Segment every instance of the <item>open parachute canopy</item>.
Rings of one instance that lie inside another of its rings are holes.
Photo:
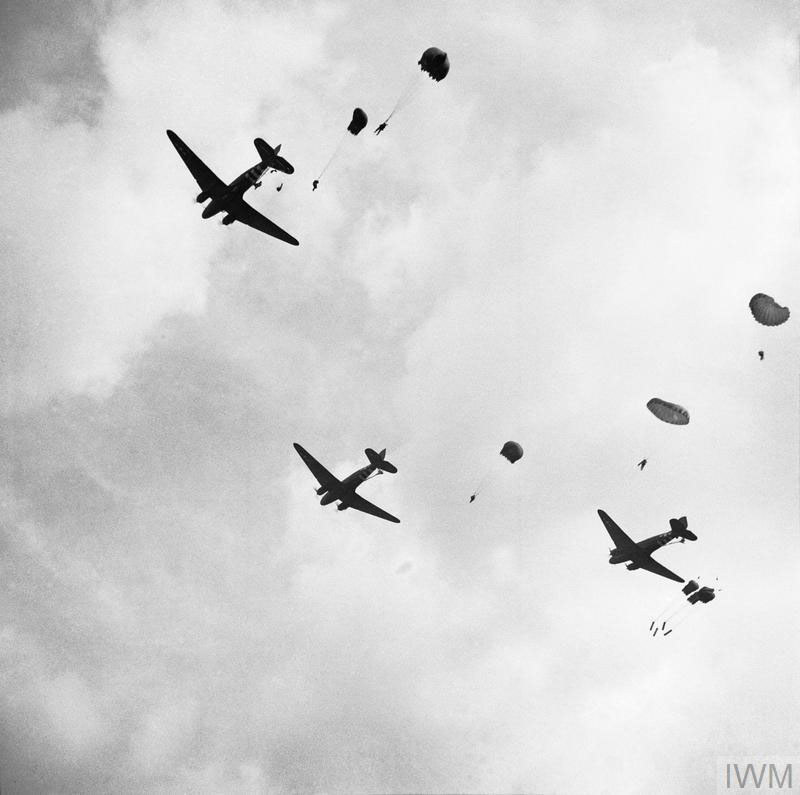
[[[759,293],[753,296],[749,302],[749,306],[755,320],[763,325],[770,326],[775,326],[783,324],[789,317],[790,311],[787,307],[783,307],[776,303],[773,298],[765,294]]]
[[[440,49],[435,47],[430,47],[424,51],[418,63],[423,71],[429,74],[430,77],[437,82],[443,80],[449,72],[450,65],[447,53]]]
[[[689,414],[687,410],[680,405],[663,400],[659,398],[652,398],[646,404],[651,413],[659,419],[670,424],[681,425],[685,425],[689,423]]]
[[[500,452],[500,454],[513,464],[523,456],[523,449],[519,443],[512,441],[508,441],[503,446]]]
[[[346,129],[355,136],[365,127],[368,121],[367,115],[363,109],[357,107],[353,111],[352,119]]]

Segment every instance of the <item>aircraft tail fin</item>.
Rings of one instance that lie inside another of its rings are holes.
[[[676,537],[680,537],[689,540],[697,540],[697,535],[688,530],[688,521],[686,516],[679,519],[674,518],[670,519],[670,526],[673,533]]]
[[[371,464],[380,470],[389,473],[397,473],[397,468],[392,464],[385,460],[386,449],[383,449],[379,454],[371,448],[366,448],[365,453]]]

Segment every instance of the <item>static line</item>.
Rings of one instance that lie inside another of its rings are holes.
[[[408,105],[422,86],[422,82],[417,82],[420,75],[414,74],[407,83],[390,114],[384,120],[383,124],[387,124],[397,112]]]
[[[341,148],[347,134],[348,134],[346,130],[340,139],[333,153],[324,167],[320,173],[317,179],[320,180],[328,168],[331,164]]]

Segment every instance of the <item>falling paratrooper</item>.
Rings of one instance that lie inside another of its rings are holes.
[[[316,189],[323,175],[332,163],[338,154],[344,142],[347,137],[346,133],[350,133],[354,137],[358,135],[368,123],[368,117],[364,110],[357,106],[353,111],[351,120],[346,129],[329,160],[318,176],[313,182],[312,192]]]
[[[670,612],[662,623],[660,628],[664,636],[668,635],[676,628],[687,620],[693,613],[689,607],[698,603],[707,604],[716,599],[716,590],[722,590],[709,586],[700,586],[697,579],[692,579],[682,587],[677,599],[677,610],[675,600],[669,603],[657,618],[650,626],[651,631],[655,623],[659,621],[664,614]],[[654,636],[658,633],[659,627],[652,632]],[[665,631],[667,623],[671,624],[670,629]]]
[[[524,453],[522,446],[517,441],[507,441],[502,447],[500,451],[500,455],[512,464],[519,460],[523,457]],[[482,478],[478,487],[469,499],[470,503],[474,502],[477,496],[486,484],[492,472],[487,472]]]
[[[450,62],[446,52],[436,47],[429,47],[422,54],[418,62],[421,72],[427,75],[436,82],[442,81],[449,74]],[[422,86],[422,81],[419,80],[419,75],[414,74],[401,94],[395,106],[385,120],[377,126],[374,132],[377,136],[384,130],[393,116],[400,110],[410,103]]]
[[[788,307],[784,307],[777,303],[771,296],[761,293],[756,293],[750,300],[749,307],[754,318],[759,324],[772,327],[781,325],[787,321],[790,315],[790,311]],[[764,359],[764,351],[759,349],[758,353],[760,361]]]
[[[667,401],[660,398],[654,397],[649,400],[646,404],[647,409],[658,419],[668,424],[677,425],[687,425],[689,422],[689,413],[685,408],[678,404]],[[647,462],[647,458],[643,458],[637,465],[642,472]]]

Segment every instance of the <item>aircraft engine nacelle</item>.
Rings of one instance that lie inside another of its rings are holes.
[[[638,564],[632,562],[625,565],[628,570],[634,570],[640,568]]]
[[[317,489],[316,490],[316,494],[320,496],[324,494],[327,490],[327,488],[323,486],[321,486]]]
[[[339,511],[343,511],[347,509],[348,507],[347,505],[343,503],[339,503],[337,507]]]
[[[234,216],[230,214],[228,214],[223,217],[222,222],[223,225],[230,225],[236,220]]]
[[[202,203],[208,199],[209,195],[205,192],[203,191],[197,195],[196,200],[197,203]]]

